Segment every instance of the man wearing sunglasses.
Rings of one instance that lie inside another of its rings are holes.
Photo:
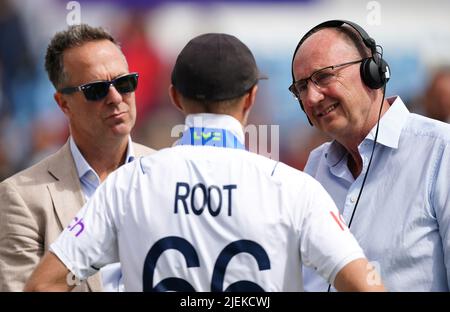
[[[112,171],[138,157],[153,153],[152,149],[132,142],[130,136],[136,118],[135,91],[138,84],[138,74],[129,72],[126,59],[112,36],[100,28],[94,28],[87,25],[77,25],[56,34],[48,46],[45,65],[50,79],[57,91],[54,95],[55,100],[68,119],[70,130],[70,136],[67,142],[59,151],[32,167],[13,176],[0,184],[0,291],[21,291],[30,275],[49,246],[63,229],[67,227],[77,212]],[[80,291],[113,291],[119,289],[120,270],[117,264],[103,270],[81,284],[71,276],[66,277]]]
[[[204,34],[192,39],[179,54],[173,72],[169,94],[174,105],[186,115],[186,129],[176,146],[161,151],[121,168],[111,175],[82,210],[54,244],[27,284],[27,290],[67,290],[71,288],[64,279],[69,269],[80,279],[84,279],[106,264],[120,259],[124,273],[125,289],[129,291],[302,291],[301,262],[313,265],[340,290],[383,290],[382,283],[370,285],[367,281],[367,261],[348,229],[340,224],[335,205],[320,185],[310,177],[282,163],[245,151],[243,126],[255,101],[258,81],[261,77],[251,51],[236,37],[225,34]],[[83,219],[83,228],[76,224]]]
[[[293,57],[292,67],[293,83],[289,89],[296,97],[312,125],[334,139],[312,151],[304,170],[318,180],[332,196],[346,223],[358,241],[375,268],[379,271],[388,291],[449,291],[450,287],[450,126],[409,112],[399,96],[385,98],[385,86],[389,78],[389,69],[386,62],[382,59],[380,49],[361,27],[348,21],[328,21],[315,27],[302,38]],[[305,289],[311,291],[330,291],[330,285],[311,269],[305,269]]]

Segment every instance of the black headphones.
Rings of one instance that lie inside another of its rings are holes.
[[[355,23],[344,20],[330,20],[319,24],[307,32],[302,38],[295,49],[292,59],[291,70],[293,84],[295,81],[293,67],[295,56],[298,50],[305,40],[316,31],[323,28],[340,27],[345,24],[353,28],[360,36],[365,44],[371,51],[372,56],[363,60],[360,66],[360,72],[362,80],[370,89],[378,89],[384,86],[388,81],[390,77],[390,73],[389,66],[386,61],[382,57],[382,53],[378,52],[376,43],[374,39],[370,37],[364,29]],[[303,111],[305,110],[300,99],[298,100]],[[311,123],[308,117],[308,121]]]

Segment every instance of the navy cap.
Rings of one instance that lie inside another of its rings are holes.
[[[234,36],[226,34],[216,33],[207,33],[191,39],[179,54],[172,72],[171,81],[175,88],[184,96],[191,99],[202,101],[218,101],[236,98],[243,95],[261,79],[267,79],[267,77],[261,75],[258,69],[253,55],[247,46]]]

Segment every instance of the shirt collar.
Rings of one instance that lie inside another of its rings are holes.
[[[409,112],[399,96],[395,96],[386,99],[391,105],[385,114],[381,117],[380,122],[377,143],[393,148],[398,148],[401,132],[408,118]],[[341,144],[335,140],[333,140],[326,151],[326,156],[327,162],[330,167],[334,167],[344,159],[347,152]],[[365,138],[374,141],[376,130],[376,124]]]
[[[218,128],[227,130],[234,134],[239,141],[243,144],[245,141],[245,137],[243,129],[241,124],[238,120],[233,117],[229,115],[220,114],[202,113],[197,114],[191,114],[187,115],[185,121],[185,125],[190,128],[192,127],[199,128]]]
[[[334,139],[329,146],[325,154],[325,156],[327,163],[329,167],[334,167],[338,164],[344,159],[347,154],[347,150],[338,142]]]
[[[395,96],[387,99],[387,100],[391,105],[385,114],[381,117],[380,122],[377,143],[393,148],[397,149],[398,147],[400,136],[405,123],[406,123],[409,113],[407,108],[399,96]],[[373,141],[375,137],[376,131],[376,124],[369,133],[366,138]]]
[[[131,138],[132,137],[128,136],[128,143],[126,155],[125,162],[125,164],[131,162],[135,159],[135,155]]]
[[[70,135],[69,141],[70,149],[74,160],[78,175],[80,179],[91,171],[94,174],[98,177],[96,172],[92,168],[85,159],[78,148],[73,139]],[[134,160],[135,156],[134,151],[132,144],[131,138],[129,135],[128,139],[127,154],[126,153],[125,163],[128,163]]]

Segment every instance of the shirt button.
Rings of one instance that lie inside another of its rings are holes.
[[[350,200],[351,203],[355,203],[356,202],[356,198],[355,197],[351,197]]]

